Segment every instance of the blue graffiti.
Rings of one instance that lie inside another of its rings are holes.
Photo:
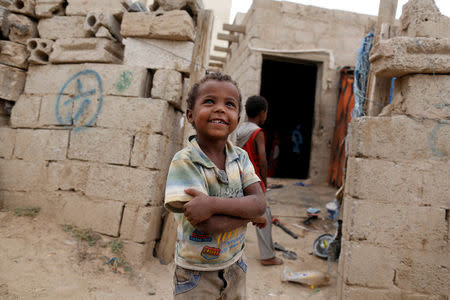
[[[428,145],[433,155],[440,157],[445,157],[446,155],[447,154],[443,152],[436,146],[435,142],[438,131],[441,129],[442,125],[446,124],[447,123],[441,124],[443,123],[439,123],[435,125],[432,130],[428,136]]]
[[[102,107],[103,97],[103,90],[101,78],[98,73],[92,70],[84,70],[71,77],[63,86],[59,92],[55,107],[56,119],[60,125],[68,125],[66,124],[74,125],[74,131],[77,131],[92,125],[95,121]],[[72,83],[76,83],[76,91],[74,96],[63,101],[62,100],[66,89]],[[83,84],[83,80],[90,80],[93,75],[97,88],[95,88],[84,91]],[[98,97],[98,104],[94,114],[89,119],[88,112],[89,114],[88,107],[96,102],[91,100],[96,96]],[[75,112],[72,119],[72,110],[69,110],[65,116],[62,116],[60,111],[61,101],[62,103],[62,107],[69,107],[73,104],[73,112]],[[77,124],[81,119],[81,118],[86,116],[87,121],[84,123]]]

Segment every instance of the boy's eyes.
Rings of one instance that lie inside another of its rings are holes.
[[[215,102],[211,99],[206,99],[202,102],[205,103],[213,104]]]
[[[236,104],[233,102],[232,101],[228,101],[226,104],[227,106],[236,107]]]

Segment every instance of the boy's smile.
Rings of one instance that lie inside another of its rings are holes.
[[[195,100],[194,106],[192,110],[188,109],[187,114],[188,121],[193,125],[197,132],[199,140],[226,140],[229,134],[236,129],[239,119],[239,94],[235,86],[230,82],[226,81],[208,80],[199,87],[198,95]]]

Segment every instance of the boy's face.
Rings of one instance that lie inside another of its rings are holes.
[[[193,109],[188,109],[186,114],[189,122],[193,125],[197,132],[198,138],[204,140],[217,140],[219,139],[226,140],[229,134],[235,130],[239,121],[239,95],[236,87],[231,82],[225,81],[209,80],[200,85],[198,90],[198,94],[195,100]]]

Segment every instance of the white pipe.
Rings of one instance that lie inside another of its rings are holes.
[[[258,48],[254,47],[250,45],[248,47],[250,50],[269,53],[288,53],[292,54],[299,53],[325,53],[329,55],[329,59],[330,59],[329,63],[329,67],[330,69],[334,69],[334,57],[333,53],[329,50],[325,49],[301,49],[297,50],[285,49],[278,49]]]

